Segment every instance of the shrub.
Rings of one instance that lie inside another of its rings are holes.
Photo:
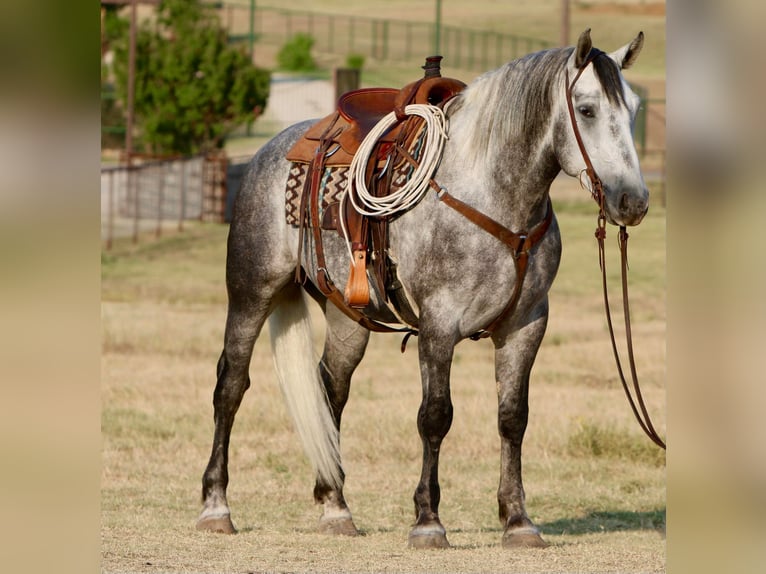
[[[284,70],[289,71],[311,71],[316,70],[317,66],[311,55],[311,50],[315,42],[313,37],[304,33],[297,33],[285,43],[280,50],[277,57],[279,67]]]
[[[256,68],[246,53],[228,44],[228,36],[212,9],[198,0],[164,0],[159,6],[156,23],[145,22],[138,28],[136,49],[135,112],[138,140],[145,150],[159,154],[190,154],[218,149],[223,146],[225,136],[246,122],[253,120],[259,111],[264,109],[268,100],[270,72]],[[121,35],[115,42],[115,71],[118,98],[124,109],[127,95],[128,27],[123,26],[117,30]]]
[[[364,66],[365,58],[363,55],[356,53],[352,54],[349,54],[346,59],[346,68],[361,70]]]

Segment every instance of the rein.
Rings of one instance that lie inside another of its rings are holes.
[[[617,348],[611,316],[606,275],[606,264],[604,243],[606,235],[605,196],[602,183],[594,168],[583,142],[576,120],[572,96],[574,86],[589,63],[604,53],[593,48],[570,84],[568,69],[566,73],[566,93],[569,115],[577,143],[586,165],[585,171],[591,183],[591,194],[599,206],[599,212],[595,234],[599,250],[599,263],[602,274],[602,282],[605,310],[614,357],[621,382],[630,406],[639,425],[644,432],[657,446],[666,449],[666,444],[659,436],[652,423],[644,401],[638,380],[634,357],[631,326],[627,278],[628,260],[627,252],[628,234],[624,225],[620,226],[618,239],[621,256],[621,274],[623,305],[629,366],[635,395],[635,400],[626,380]]]

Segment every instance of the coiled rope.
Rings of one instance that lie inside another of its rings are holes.
[[[347,188],[340,200],[342,214],[345,199],[350,200],[355,209],[361,214],[372,217],[385,217],[409,210],[417,204],[429,189],[429,182],[437,168],[442,157],[444,145],[448,137],[448,121],[442,109],[436,106],[424,104],[411,104],[404,108],[405,115],[422,117],[425,122],[426,140],[418,164],[409,180],[400,188],[391,194],[380,197],[373,196],[368,190],[365,179],[366,166],[379,139],[398,121],[395,112],[391,112],[378,122],[365,138],[354,156],[348,172],[349,183],[356,193],[347,193],[351,187]],[[349,236],[345,224],[344,217],[340,217],[341,228],[352,260],[353,256],[349,243]]]

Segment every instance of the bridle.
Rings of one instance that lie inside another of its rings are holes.
[[[599,211],[595,235],[599,249],[599,263],[601,271],[605,310],[613,352],[621,382],[632,411],[639,425],[647,436],[661,448],[666,449],[666,445],[655,430],[645,405],[638,380],[633,349],[627,279],[627,248],[628,234],[624,225],[620,226],[618,240],[621,256],[621,270],[623,305],[629,365],[635,396],[635,400],[626,381],[616,344],[610,309],[606,276],[605,244],[606,230],[605,197],[602,183],[593,165],[585,146],[577,124],[572,96],[574,86],[587,66],[605,52],[593,48],[589,53],[585,61],[579,68],[570,84],[568,68],[566,72],[566,95],[569,115],[577,143],[586,165],[585,172],[591,184],[590,192],[599,207]]]

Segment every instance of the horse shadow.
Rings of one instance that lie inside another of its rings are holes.
[[[666,522],[666,507],[661,507],[654,510],[637,512],[621,510],[603,511],[591,511],[581,516],[570,518],[565,518],[537,525],[544,534],[555,535],[581,535],[594,533],[639,530],[654,530],[664,537]]]

